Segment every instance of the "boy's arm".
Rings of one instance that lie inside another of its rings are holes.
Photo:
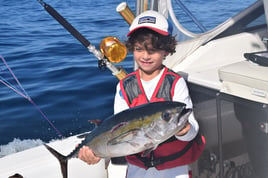
[[[198,123],[194,117],[193,113],[191,113],[189,117],[188,124],[180,131],[175,135],[177,139],[184,141],[189,141],[195,138],[199,130],[199,126]],[[173,99],[173,101],[177,101],[180,102],[185,103],[187,108],[192,108],[192,102],[190,97],[188,88],[184,79],[182,78],[180,78],[176,84]]]
[[[116,87],[116,92],[114,100],[114,114],[118,113],[124,110],[129,109],[129,107],[126,102],[125,99],[124,99],[120,89],[120,83],[118,83]]]

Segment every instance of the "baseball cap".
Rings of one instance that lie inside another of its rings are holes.
[[[172,33],[172,26],[166,18],[161,14],[157,12],[152,10],[148,10],[138,15],[133,21],[129,29],[129,33],[126,35],[128,36],[138,29],[143,28],[148,28],[162,35],[166,36]]]

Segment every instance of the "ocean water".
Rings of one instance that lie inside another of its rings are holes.
[[[0,5],[0,55],[4,57],[8,65],[12,70],[29,96],[61,134],[65,137],[91,130],[94,126],[87,121],[93,119],[103,119],[113,114],[113,99],[116,85],[118,81],[107,68],[104,72],[98,68],[98,61],[92,54],[63,28],[57,21],[52,18],[36,0],[22,0],[18,1],[12,0],[7,1],[1,0]],[[0,82],[0,156],[15,152],[56,139],[60,139],[61,137],[32,103]],[[128,25],[116,11],[116,6],[123,1],[115,0],[111,1],[101,0],[47,0],[46,2],[54,8],[94,45],[97,47],[103,38],[107,36],[117,36],[121,41],[125,41],[128,30]],[[254,0],[235,1],[231,0],[184,0],[186,5],[207,29],[211,29],[254,1]],[[127,72],[131,72],[133,68],[132,57],[130,53],[125,61],[118,65],[123,66]],[[0,61],[0,77],[4,78],[10,74],[5,68],[4,62]],[[184,18],[184,14],[179,14],[185,26],[191,28],[193,27],[187,18]],[[134,13],[135,1],[127,1]]]

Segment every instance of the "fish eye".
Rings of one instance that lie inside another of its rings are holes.
[[[171,118],[171,116],[169,112],[163,112],[162,115],[162,119],[166,121],[169,121]]]

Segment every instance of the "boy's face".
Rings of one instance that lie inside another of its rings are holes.
[[[153,48],[151,44],[147,44],[146,47],[143,45],[139,43],[135,43],[133,53],[134,59],[142,73],[148,76],[154,77],[158,74],[159,74],[163,66],[162,63],[167,53],[166,51]]]

